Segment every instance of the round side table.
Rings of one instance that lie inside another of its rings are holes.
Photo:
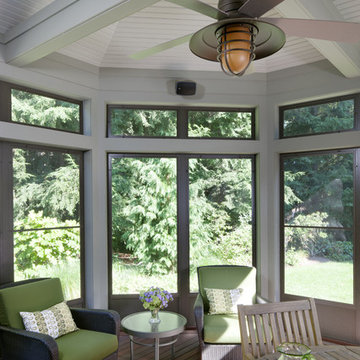
[[[144,312],[134,313],[127,316],[122,319],[121,324],[125,332],[129,335],[130,343],[130,359],[134,360],[134,351],[133,344],[135,344],[154,347],[155,360],[159,360],[159,347],[171,345],[172,346],[171,350],[172,358],[174,358],[174,345],[177,340],[177,336],[184,331],[187,321],[185,317],[177,313],[166,311],[160,311],[159,315],[161,322],[156,324],[150,324],[149,320],[150,318],[150,311],[146,311]],[[143,343],[139,341],[135,341],[133,337],[154,339],[154,343],[152,344]],[[173,339],[167,342],[159,343],[161,338],[174,337]]]

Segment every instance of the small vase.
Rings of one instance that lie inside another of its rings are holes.
[[[151,324],[155,324],[160,323],[161,319],[160,321],[159,314],[159,308],[155,308],[157,309],[150,310],[151,314],[151,316],[149,320],[149,321]]]

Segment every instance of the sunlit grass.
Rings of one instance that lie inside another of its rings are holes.
[[[320,262],[311,261],[293,266],[287,266],[285,273],[285,293],[292,294],[345,303],[353,303],[353,264],[349,262],[336,262],[332,261]]]
[[[285,285],[286,293],[291,294],[346,303],[353,303],[353,264],[349,262],[340,262],[326,261],[322,262],[308,261],[292,266],[287,266],[285,273]],[[159,286],[173,293],[178,292],[177,285],[177,273],[173,272],[162,275],[146,275],[139,266],[125,263],[121,261],[114,261],[113,266],[113,294],[138,294],[141,290],[145,290],[151,286]],[[66,301],[67,300],[80,298],[80,264],[79,260],[72,260],[55,265],[43,266],[37,266],[24,272],[15,271],[15,281],[31,278],[44,277],[60,277]],[[195,269],[190,274],[191,292],[197,292],[197,274]]]
[[[112,274],[113,294],[138,294],[140,291],[145,290],[152,286],[161,287],[172,293],[177,292],[177,272],[171,272],[167,274],[146,275],[140,265],[128,264],[118,260],[114,260],[112,268]]]
[[[72,260],[64,261],[58,264],[50,265],[43,265],[35,266],[31,269],[27,269],[25,272],[15,269],[15,280],[18,281],[33,278],[46,277],[53,278],[57,277],[60,278],[63,290],[65,300],[68,300],[80,298],[81,294],[80,285],[80,260],[74,259]]]

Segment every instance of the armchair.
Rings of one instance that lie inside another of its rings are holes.
[[[32,359],[43,360],[117,360],[118,354],[120,327],[120,317],[117,312],[109,310],[80,309],[70,308],[72,316],[79,330],[66,334],[55,339],[48,335],[25,330],[19,311],[35,312],[33,311],[41,311],[64,301],[61,285],[58,278],[51,279],[35,279],[12,283],[0,287],[0,356],[4,360],[28,360]]]
[[[211,360],[215,359],[230,360],[241,359],[241,340],[237,313],[209,315],[209,301],[206,294],[205,288],[224,289],[242,289],[241,298],[241,302],[245,304],[263,303],[268,302],[256,294],[256,269],[252,267],[225,265],[215,265],[198,267],[198,274],[199,292],[194,305],[194,312],[196,324],[201,350],[202,360]]]

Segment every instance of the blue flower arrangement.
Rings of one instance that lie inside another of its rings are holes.
[[[140,294],[139,298],[142,303],[144,308],[149,310],[162,309],[167,307],[169,302],[174,300],[172,294],[162,288],[156,287],[150,287],[149,289],[145,291],[141,291]]]

